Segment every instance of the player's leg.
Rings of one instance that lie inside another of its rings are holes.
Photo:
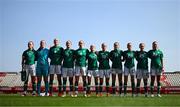
[[[136,74],[137,83],[136,86],[136,96],[138,96],[140,91],[140,86],[142,75],[142,70],[141,69],[137,69]]]
[[[104,70],[100,70],[99,72],[100,84],[99,88],[100,96],[102,96],[103,86],[104,73]]]
[[[107,91],[106,96],[109,96],[109,77],[106,77],[106,93]]]
[[[161,97],[160,93],[161,85],[160,81],[161,75],[157,75],[157,96],[160,97]]]
[[[126,96],[127,92],[127,84],[128,80],[129,70],[128,68],[124,67],[124,96]]]
[[[148,95],[148,91],[147,87],[148,79],[146,77],[144,80],[143,78],[144,84],[144,89],[145,97],[149,96]]]
[[[74,70],[73,68],[70,68],[68,71],[69,82],[70,88],[70,94],[72,98],[73,96],[73,82]]]
[[[106,83],[106,93],[107,91],[106,96],[109,96],[109,87],[110,87],[109,83],[110,75],[111,71],[109,70],[105,70]]]
[[[137,96],[139,96],[140,88],[141,79],[137,78],[137,79],[136,92]]]
[[[83,67],[79,70],[82,70],[79,72],[81,72],[83,83],[84,96],[87,97],[86,92],[87,87],[87,83],[86,79],[87,79],[86,75],[87,75],[86,71],[86,67]]]
[[[33,91],[32,94],[34,97],[36,94],[36,76],[31,76],[32,88]]]
[[[48,76],[46,75],[47,76],[43,76],[44,81],[45,85],[45,96],[48,96],[48,91],[49,87],[48,80]]]
[[[77,97],[78,92],[78,88],[79,76],[75,76],[75,97]]]
[[[131,81],[132,93],[132,97],[136,96],[135,95],[135,71],[134,67],[130,69]]]
[[[32,95],[35,96],[36,94],[36,82],[35,69],[35,65],[31,65],[30,68],[30,72],[32,85],[32,91],[33,89]]]
[[[73,98],[73,77],[69,77],[70,89],[70,94]]]
[[[96,96],[98,97],[99,88],[98,81],[99,77],[97,77],[99,76],[95,77],[95,84]]]
[[[48,67],[44,67],[42,72],[43,78],[45,85],[45,96],[48,96],[49,87],[48,78]]]
[[[41,86],[42,76],[38,75],[37,78],[37,95],[40,96],[41,90]]]
[[[57,74],[58,84],[58,96],[62,97],[60,96],[62,96],[62,85],[61,74]]]
[[[83,84],[84,96],[87,97],[86,93],[87,85],[86,87],[87,83],[86,80],[86,76],[82,76],[83,82]]]
[[[62,72],[63,82],[63,93],[62,97],[65,97],[66,95],[66,88],[67,76],[68,68],[62,68]]]
[[[150,87],[151,97],[154,97],[153,93],[154,91],[154,86],[155,76],[151,75],[151,80]]]
[[[116,88],[115,84],[116,78],[116,73],[115,69],[112,69],[112,94],[114,94],[115,96],[116,92]]]
[[[39,97],[41,92],[41,88],[42,74],[42,68],[40,67],[36,67],[36,71],[37,81],[37,94]]]
[[[55,66],[54,65],[50,65],[49,74],[50,74],[49,87],[49,96],[52,96],[53,88],[53,82],[54,78]]]
[[[95,90],[97,98],[99,95],[98,96],[99,88],[98,82],[99,76],[99,71],[98,70],[94,70],[93,74],[95,85]]]
[[[135,82],[134,75],[131,75],[131,81],[132,93],[132,97],[134,97],[135,87]]]
[[[88,70],[87,73],[88,83],[87,90],[87,94],[89,97],[91,93],[90,89],[91,87],[91,83],[92,73],[95,71],[92,70]]]
[[[145,97],[149,96],[148,95],[148,91],[147,86],[148,82],[149,74],[148,70],[145,70],[143,73],[143,77],[144,85],[144,89]]]
[[[26,96],[27,94],[28,82],[29,78],[28,80],[29,76],[29,71],[27,67],[28,66],[25,66],[25,70],[27,77],[26,81],[24,81],[24,85],[23,89],[24,87],[24,91],[22,95],[22,96]]]
[[[62,66],[58,65],[55,67],[55,71],[57,75],[58,83],[58,96],[60,96],[61,98],[62,94],[62,78],[61,80],[62,76],[61,71],[61,67]]]
[[[54,74],[50,74],[49,87],[49,95],[52,96],[53,88],[53,86]]]
[[[122,83],[123,85],[122,78],[122,73],[120,73],[118,74],[119,86],[119,95],[121,95],[122,91]]]
[[[80,68],[81,67],[77,66],[75,68],[75,93],[74,97],[77,97],[78,93],[78,88],[79,78],[80,72]]]
[[[155,75],[155,70],[153,69],[151,69],[151,78],[150,87],[151,97],[154,97],[154,93],[153,95],[154,89],[154,85],[155,77],[156,73]]]
[[[93,70],[88,70],[88,76],[87,74],[88,78],[88,82],[87,91],[87,95],[90,96],[91,92],[90,93],[91,83],[92,71]]]

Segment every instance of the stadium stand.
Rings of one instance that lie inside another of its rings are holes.
[[[21,80],[21,74],[16,72],[0,72],[0,92],[3,93],[13,93],[22,92],[23,90],[23,82]],[[162,87],[161,92],[164,93],[179,93],[180,95],[180,72],[165,72],[162,76],[161,81]],[[58,83],[56,77],[55,75],[54,86],[54,91],[57,91],[57,86]],[[29,81],[28,86],[29,86],[28,90],[31,91],[31,83],[30,78],[29,76]],[[80,77],[79,84],[80,90],[82,90],[81,85],[82,87],[82,80]],[[93,77],[92,80],[92,85],[91,90],[92,90],[96,89],[94,87]],[[130,85],[130,79],[129,77],[128,83],[129,89],[128,87],[129,92],[131,90]],[[141,82],[141,90],[143,93],[143,82]],[[69,90],[68,84],[69,84],[67,81],[67,90]],[[105,82],[104,85],[105,87]],[[117,82],[116,85],[118,84]],[[42,84],[44,84],[43,82]],[[111,82],[111,79],[110,80]],[[149,81],[150,83],[150,80]],[[156,86],[156,83],[155,84]],[[42,89],[43,91],[43,88]]]

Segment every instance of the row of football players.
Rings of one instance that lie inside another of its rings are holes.
[[[23,69],[27,72],[27,76],[31,75],[32,85],[33,91],[32,95],[36,95],[36,90],[38,95],[40,95],[41,90],[41,81],[43,76],[45,87],[46,96],[49,91],[49,96],[53,96],[53,86],[54,74],[57,74],[59,92],[58,96],[66,97],[66,85],[67,77],[69,77],[70,95],[73,97],[77,97],[78,93],[78,88],[79,76],[82,76],[83,83],[84,97],[90,96],[91,92],[90,88],[91,86],[91,78],[93,75],[95,84],[96,96],[102,96],[103,86],[103,79],[105,76],[106,88],[106,95],[109,96],[109,85],[110,87],[109,80],[111,73],[112,75],[112,94],[115,95],[116,93],[116,88],[115,84],[116,80],[116,73],[118,77],[119,89],[119,95],[122,95],[122,88],[124,88],[124,96],[126,96],[127,90],[128,75],[132,76],[131,77],[132,96],[138,95],[140,91],[140,83],[142,78],[144,80],[144,84],[145,96],[148,97],[148,91],[147,86],[149,74],[148,69],[148,58],[152,59],[151,60],[150,75],[151,73],[150,91],[152,98],[153,96],[155,76],[157,81],[157,96],[161,97],[160,92],[160,78],[162,73],[163,67],[163,53],[158,48],[158,44],[155,40],[152,44],[152,50],[146,52],[144,49],[146,44],[142,43],[139,44],[140,51],[133,51],[131,42],[127,44],[127,51],[122,51],[118,42],[114,42],[114,49],[110,52],[107,51],[107,45],[103,42],[101,46],[102,50],[97,52],[95,46],[93,45],[90,46],[90,51],[84,47],[84,41],[78,41],[79,48],[76,50],[71,49],[72,44],[70,40],[66,42],[66,50],[59,46],[59,40],[54,38],[54,45],[49,49],[46,48],[46,44],[44,40],[40,41],[40,46],[38,50],[34,50],[34,45],[32,41],[28,42],[28,49],[23,52],[22,59],[22,65]],[[23,95],[26,95],[27,91],[28,83],[28,77],[24,84],[24,91]],[[134,60],[137,59],[137,69],[135,72],[135,65]],[[135,77],[137,77],[137,83],[135,87]],[[124,69],[122,69],[122,63],[124,60]],[[109,60],[113,61],[112,62],[112,66],[110,66]],[[48,57],[50,60],[50,65],[49,67]],[[124,74],[124,81],[121,79]],[[73,83],[73,79],[75,79],[75,83]],[[36,76],[37,78],[37,86],[36,83]],[[35,61],[37,62],[35,66]],[[50,78],[48,82],[48,77]]]

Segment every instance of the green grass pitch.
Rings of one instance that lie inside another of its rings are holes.
[[[180,95],[162,95],[162,97],[161,98],[155,97],[153,98],[149,97],[145,98],[144,96],[134,97],[133,99],[130,95],[125,97],[115,96],[111,96],[107,97],[105,96],[101,97],[97,97],[93,95],[90,97],[86,98],[81,95],[80,94],[77,98],[73,98],[69,96],[66,96],[65,98],[54,96],[56,97],[40,97],[34,96],[36,97],[31,96],[27,96],[23,97],[18,94],[0,94],[0,106],[180,106]]]

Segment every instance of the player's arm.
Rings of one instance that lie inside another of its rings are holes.
[[[151,51],[150,49],[147,53],[149,59],[150,58],[151,60]]]
[[[108,61],[110,58],[110,52],[108,50]]]
[[[126,57],[125,59],[125,52],[126,51],[122,52],[122,58],[123,56],[122,61],[125,61]]]
[[[62,62],[63,59],[64,51],[63,47],[62,49],[61,47],[61,51],[60,55],[61,53],[60,57],[62,58],[60,58]]]
[[[38,57],[38,50],[36,50],[35,53],[35,61],[37,61]]]
[[[77,50],[74,50],[73,53],[73,57],[75,61],[77,57]]]
[[[121,49],[121,55],[120,60],[123,61],[123,51]]]
[[[139,57],[138,59],[138,51],[135,51],[135,58],[138,62]]]
[[[98,61],[101,62],[100,54],[98,50],[97,52],[96,52],[98,57]]]
[[[25,62],[25,52],[23,52],[21,63],[22,69],[24,68]]]
[[[112,62],[112,50],[109,54],[109,58]]]
[[[87,49],[86,52],[86,59],[87,61],[88,57],[90,51]]]
[[[164,70],[164,62],[163,57],[163,53],[161,51],[161,55],[160,58],[161,56],[160,60],[161,58],[162,70]]]

